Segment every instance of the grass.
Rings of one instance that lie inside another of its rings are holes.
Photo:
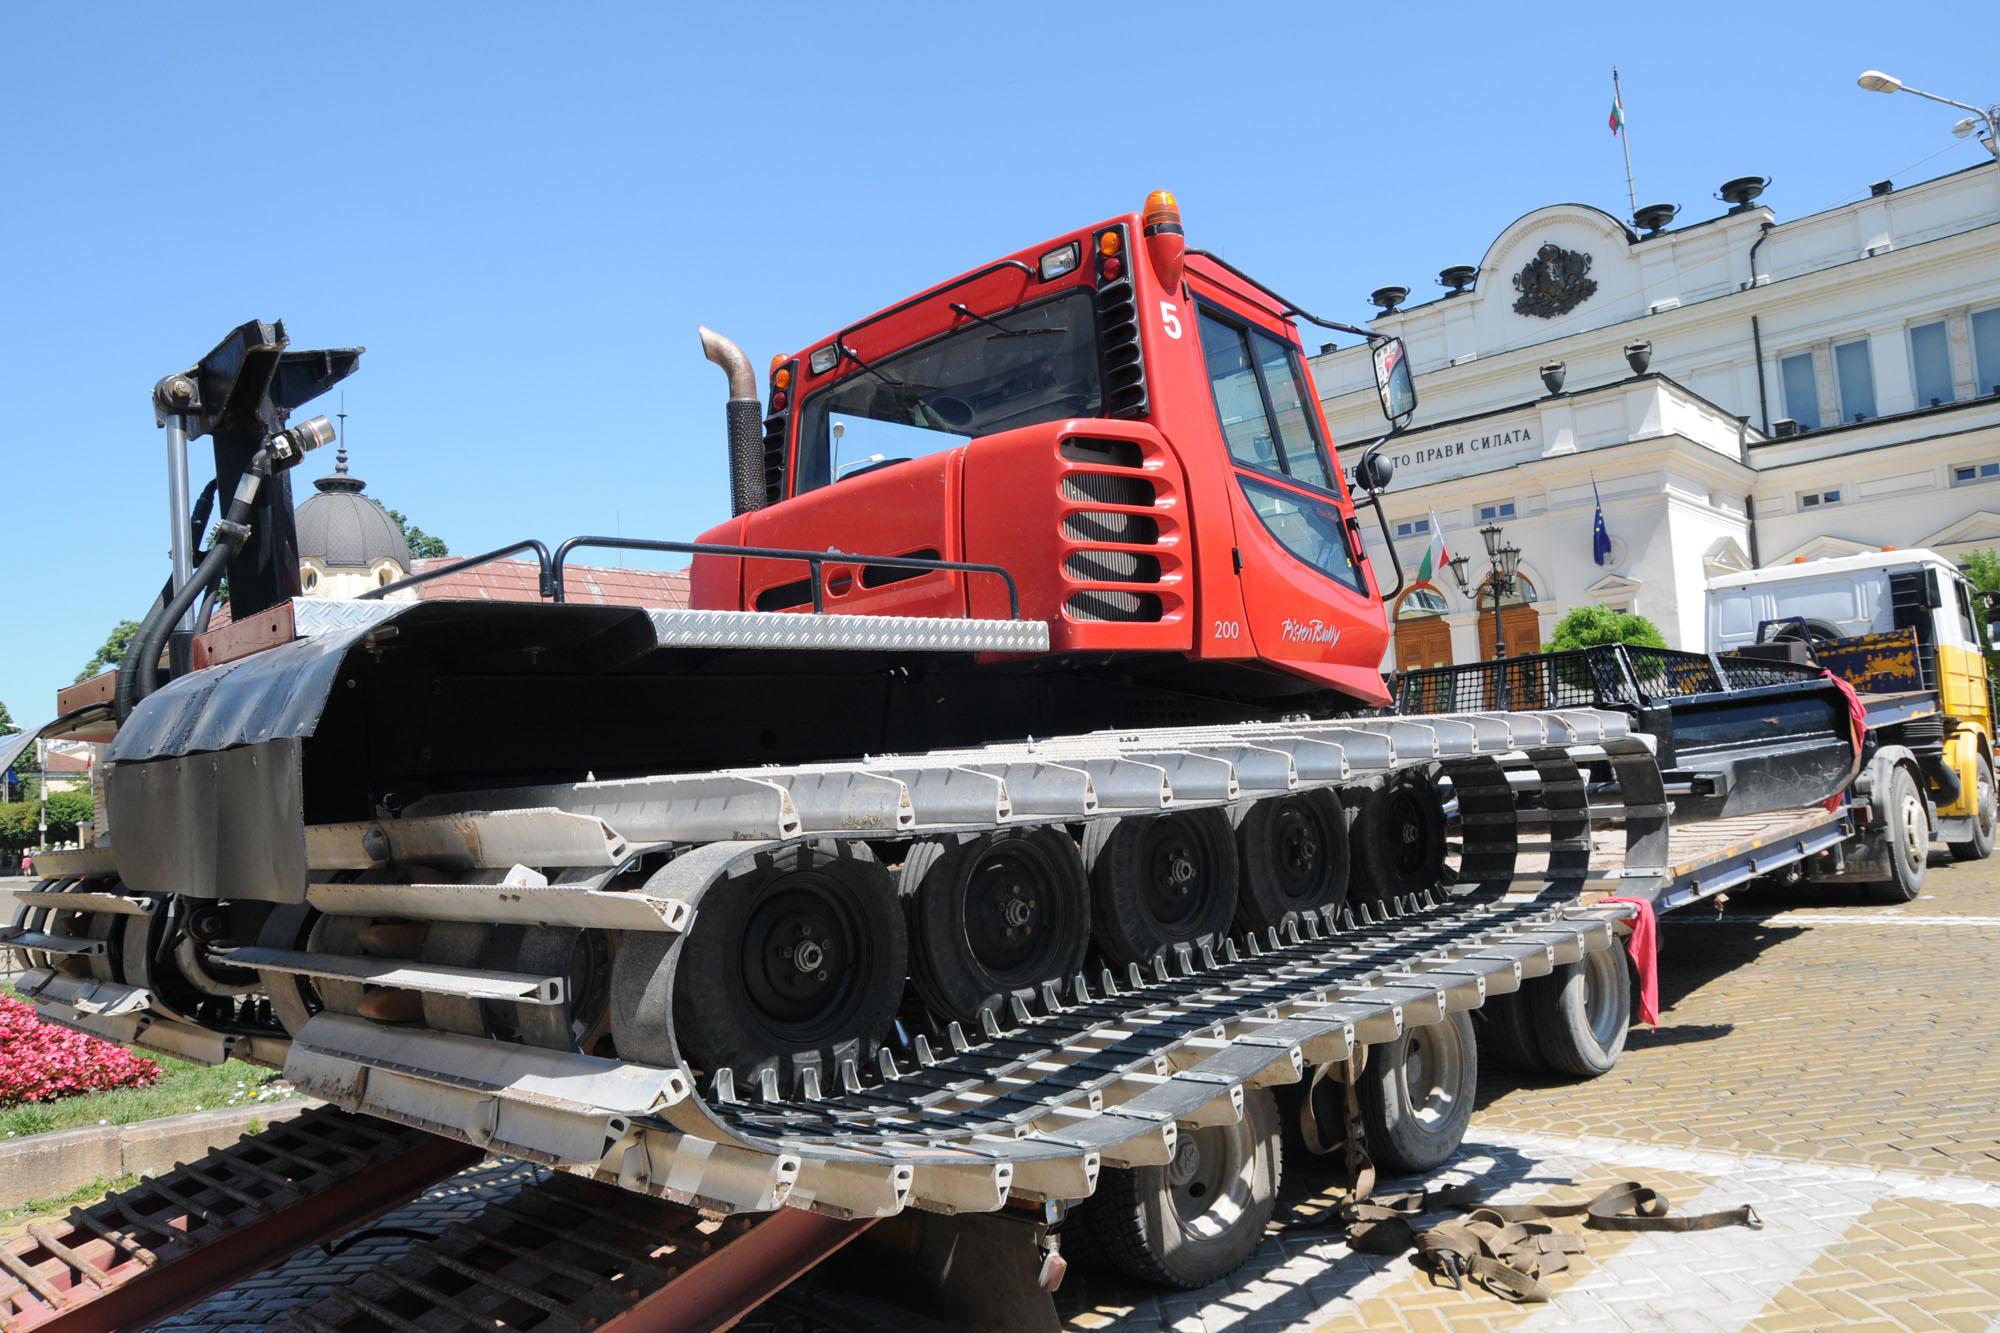
[[[101,1177],[64,1195],[26,1201],[11,1208],[0,1209],[0,1229],[8,1229],[8,1224],[28,1222],[40,1217],[67,1212],[71,1207],[92,1205],[111,1192],[132,1188],[141,1180],[138,1175],[129,1174],[116,1177]]]

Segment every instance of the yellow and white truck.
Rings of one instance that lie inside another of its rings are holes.
[[[1995,846],[1994,693],[1986,658],[1985,601],[1950,560],[1929,550],[1886,550],[1782,565],[1718,578],[1708,583],[1708,647],[1713,654],[1784,658],[1816,663],[1850,683],[1867,711],[1868,739],[1852,795],[1858,834],[1836,854],[1806,863],[1806,878],[1870,883],[1888,900],[1916,898],[1931,842],[1944,843],[1956,860],[1985,859]]]

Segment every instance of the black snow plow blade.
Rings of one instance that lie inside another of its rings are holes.
[[[1501,709],[1591,707],[1621,710],[1634,716],[1636,729],[1652,737],[1677,823],[1764,813],[1822,802],[1849,785],[1858,755],[1845,693],[1818,668],[1779,661],[1728,658],[1664,649],[1611,645],[1406,672],[1398,684],[1399,712],[1445,714]]]

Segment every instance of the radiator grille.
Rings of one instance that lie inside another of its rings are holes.
[[[1156,544],[1159,538],[1159,524],[1150,517],[1119,512],[1082,511],[1069,515],[1063,522],[1063,535],[1071,541],[1147,545]]]
[[[1064,563],[1065,572],[1079,580],[1096,582],[1158,583],[1162,567],[1156,557],[1127,551],[1079,550],[1068,556]]]
[[[1074,501],[1090,501],[1105,504],[1150,507],[1155,501],[1156,493],[1152,483],[1144,477],[1096,473],[1073,472],[1065,475],[1062,484],[1064,498]]]
[[[1074,593],[1065,601],[1065,612],[1071,619],[1091,621],[1145,622],[1159,621],[1164,613],[1161,599],[1155,594],[1099,590]]]

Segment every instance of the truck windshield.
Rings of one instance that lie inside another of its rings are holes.
[[[877,467],[950,449],[976,437],[1067,418],[1101,415],[1101,390],[1093,303],[1087,290],[1079,289],[976,320],[918,346],[871,362],[806,400],[801,413],[798,493]]]

